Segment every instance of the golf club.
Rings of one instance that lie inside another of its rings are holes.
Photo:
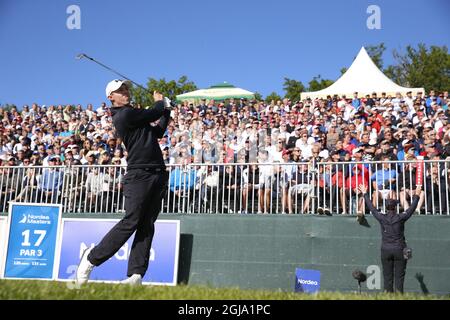
[[[79,53],[75,58],[78,60],[85,58],[94,62],[108,70],[121,77],[129,81],[138,87],[150,93],[153,93],[148,90],[148,89],[141,85],[135,82],[124,75],[118,72],[102,63],[87,55],[83,53]],[[172,108],[176,106],[175,103],[166,97],[164,99],[166,103],[168,103]]]
[[[146,91],[148,91],[149,90],[120,73],[102,63],[87,55],[83,53],[81,53],[76,56],[76,59],[80,60],[83,58],[89,59],[90,60],[94,62],[121,77],[129,81],[135,85]]]

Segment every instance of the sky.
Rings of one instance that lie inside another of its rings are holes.
[[[450,21],[448,16],[450,1],[444,0],[255,0],[121,0],[0,0],[0,104],[31,105],[34,101],[40,105],[81,104],[84,108],[89,102],[96,106],[106,100],[105,89],[107,82],[119,77],[88,60],[75,60],[76,54],[85,53],[139,83],[145,84],[149,78],[173,80],[185,75],[201,89],[224,81],[265,96],[274,91],[283,96],[283,82],[285,77],[301,81],[306,85],[315,76],[335,80],[339,77],[341,68],[350,66],[362,46],[376,45],[384,41],[387,49],[383,55],[385,67],[396,62],[391,55],[394,49],[404,53],[405,46],[423,44],[449,47]],[[367,12],[369,5],[377,5],[380,11],[380,29],[368,29],[367,20],[374,21],[373,11]],[[80,10],[79,20],[74,20],[73,11],[66,12],[71,5],[76,5]],[[80,21],[79,29],[68,29],[67,21],[74,23]]]

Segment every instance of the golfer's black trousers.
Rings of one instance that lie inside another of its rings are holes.
[[[88,257],[88,259],[93,265],[98,266],[113,256],[126,242],[135,231],[136,232],[129,256],[127,275],[139,274],[143,276],[147,271],[150,255],[151,245],[154,233],[154,224],[161,209],[161,200],[167,190],[168,174],[164,171],[160,172],[148,171],[141,169],[133,169],[128,171],[124,179],[124,190],[126,215],[107,233],[98,245],[93,248]]]
[[[395,284],[395,288],[398,293],[403,293],[404,280],[406,271],[407,260],[403,256],[403,249],[381,249],[381,258],[383,270],[384,282],[384,290],[387,292],[394,292],[394,282]]]

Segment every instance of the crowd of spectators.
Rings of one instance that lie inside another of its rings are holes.
[[[352,97],[329,96],[325,99],[306,99],[302,101],[283,100],[268,102],[243,99],[228,99],[224,101],[202,100],[197,103],[182,102],[173,110],[167,131],[159,142],[166,164],[216,163],[298,163],[331,161],[335,162],[350,161],[363,162],[389,160],[414,160],[420,155],[426,159],[441,160],[450,158],[449,92],[437,93],[431,90],[426,97],[423,93],[390,96],[383,93],[379,96],[375,93],[361,97],[356,91]],[[26,105],[20,110],[14,107],[7,111],[0,110],[0,167],[16,166],[101,165],[126,165],[127,153],[121,140],[115,134],[109,107],[105,102],[95,109],[91,103],[85,109],[80,105],[39,106],[36,102],[30,107]],[[288,191],[282,195],[286,208],[290,207]],[[357,188],[349,181],[349,188]],[[174,173],[171,184],[177,179]],[[240,176],[250,173],[239,172]]]
[[[392,160],[411,159],[419,155],[430,158],[438,156],[442,159],[449,156],[449,102],[448,91],[437,95],[432,90],[428,96],[418,95],[414,97],[408,92],[405,97],[398,93],[395,97],[373,94],[362,98],[355,92],[353,97],[330,97],[323,99],[296,101],[285,99],[269,103],[234,99],[219,102],[202,100],[197,104],[185,102],[172,111],[172,120],[160,144],[166,162],[171,164],[180,163],[241,163],[258,162],[262,149],[268,152],[268,162],[283,162],[283,151],[294,161],[307,161],[314,157],[321,159],[329,159],[337,152],[340,160],[380,160],[383,154],[389,154]],[[104,102],[96,109],[90,103],[85,110],[80,106],[40,106],[35,103],[30,107],[26,105],[20,111],[15,108],[1,113],[0,130],[0,162],[5,166],[34,164],[48,166],[51,161],[61,164],[126,164],[126,151],[119,138],[115,136],[109,108]]]

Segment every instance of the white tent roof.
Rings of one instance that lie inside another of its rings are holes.
[[[364,47],[362,47],[356,58],[350,67],[337,81],[327,88],[313,92],[304,92],[300,95],[302,100],[308,97],[312,99],[317,98],[325,98],[329,95],[334,95],[336,94],[340,96],[345,95],[348,97],[353,97],[353,92],[358,92],[358,96],[361,97],[376,92],[379,97],[383,91],[388,95],[394,96],[397,92],[404,94],[410,90],[414,96],[418,92],[424,92],[424,88],[408,88],[400,86],[395,83],[386,76],[383,73],[375,64],[367,53]]]

